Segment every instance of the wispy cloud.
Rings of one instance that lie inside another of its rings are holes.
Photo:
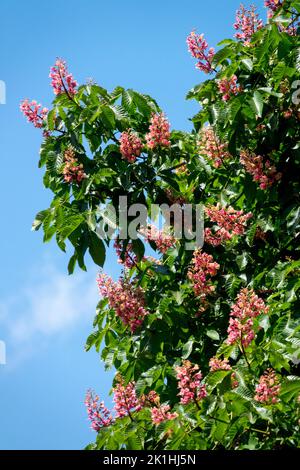
[[[19,363],[20,350],[23,357],[33,353],[36,344],[43,343],[55,335],[64,334],[71,331],[81,323],[91,321],[95,313],[95,307],[98,300],[98,295],[95,280],[95,271],[89,273],[79,272],[72,276],[60,271],[53,262],[46,262],[41,261],[40,265],[35,266],[28,275],[23,287],[18,290],[15,295],[0,300],[0,327],[1,335],[0,339],[6,341],[15,358]],[[8,356],[8,365],[10,361]]]

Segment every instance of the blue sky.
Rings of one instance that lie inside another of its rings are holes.
[[[95,280],[97,270],[90,264],[88,273],[77,272],[74,277],[68,277],[66,268],[67,258],[53,243],[43,245],[41,235],[29,231],[36,212],[47,207],[52,195],[42,187],[42,172],[37,167],[39,146],[41,141],[40,132],[25,122],[18,109],[20,100],[24,98],[36,99],[49,107],[53,96],[49,84],[49,69],[57,56],[65,58],[76,79],[81,83],[90,77],[109,90],[120,84],[154,96],[168,116],[174,128],[190,129],[188,118],[197,111],[196,105],[184,100],[186,92],[204,78],[194,67],[194,62],[187,52],[185,41],[187,34],[193,29],[204,33],[210,45],[214,46],[222,39],[233,35],[232,25],[239,0],[216,0],[212,3],[200,0],[190,3],[177,0],[158,1],[116,0],[112,2],[100,0],[65,0],[59,3],[33,0],[2,0],[0,37],[1,45],[0,80],[5,81],[7,89],[7,105],[0,105],[1,202],[1,227],[0,340],[5,341],[7,349],[7,365],[0,365],[0,449],[80,449],[94,439],[94,433],[90,430],[83,404],[85,390],[91,386],[106,399],[111,385],[112,373],[105,373],[96,352],[84,353],[85,340],[91,330],[98,295]],[[117,273],[116,259],[110,252],[105,269],[111,276]]]

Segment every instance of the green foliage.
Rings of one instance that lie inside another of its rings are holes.
[[[47,129],[52,132],[41,147],[40,166],[45,167],[44,184],[54,192],[51,207],[38,213],[33,224],[33,230],[43,229],[45,242],[55,236],[59,247],[64,251],[68,240],[75,250],[67,267],[71,274],[77,265],[85,270],[85,257],[88,252],[95,263],[102,267],[105,260],[105,245],[95,230],[106,206],[106,225],[114,227],[114,222],[109,215],[109,207],[115,207],[118,216],[118,196],[127,195],[130,203],[157,204],[169,201],[164,190],[169,189],[192,204],[232,205],[235,209],[253,213],[245,235],[233,238],[223,246],[205,248],[221,266],[215,280],[215,291],[209,299],[208,308],[199,316],[199,305],[187,276],[192,254],[184,249],[185,240],[161,257],[162,265],[154,265],[143,259],[144,249],[140,241],[133,246],[140,262],[129,273],[145,291],[148,314],[140,329],[131,334],[104,299],[99,303],[92,333],[87,340],[87,348],[96,347],[107,368],[115,368],[127,382],[135,381],[139,396],[154,389],[179,417],[156,426],[151,424],[150,409],[146,407],[130,416],[115,420],[114,424],[100,430],[91,449],[266,449],[299,446],[300,392],[299,364],[300,358],[299,292],[300,286],[299,236],[300,230],[299,191],[300,187],[299,108],[292,100],[293,82],[299,78],[299,37],[278,31],[278,23],[291,18],[285,9],[255,35],[249,48],[234,40],[224,41],[214,58],[215,76],[192,89],[186,97],[199,102],[200,110],[193,118],[194,130],[190,133],[172,131],[170,148],[143,149],[142,158],[131,164],[120,157],[119,133],[132,128],[141,137],[147,133],[151,114],[161,111],[156,102],[148,96],[118,87],[110,93],[97,85],[83,85],[71,100],[64,94],[58,95],[48,116]],[[259,334],[246,351],[225,343],[230,309],[240,289],[247,286],[254,289],[270,308],[268,317],[261,321]],[[184,359],[198,364],[205,378],[207,397],[198,404],[180,405],[174,368]],[[264,192],[246,171],[239,161],[240,152],[245,149],[269,159],[283,175],[281,179]],[[198,152],[199,131],[209,123],[221,142],[227,142],[231,158],[217,169]],[[255,388],[262,373],[269,367],[274,368],[281,381],[280,401],[272,405],[262,405],[254,400]],[[71,145],[87,176],[80,184],[65,182],[62,173],[64,152]],[[229,78],[235,73],[242,91],[224,102],[218,90],[218,79]],[[210,372],[208,362],[215,355],[229,359],[233,370]],[[299,2],[288,1],[289,6],[299,12]],[[240,385],[232,389],[232,371]],[[184,163],[185,171],[176,171]],[[291,111],[290,118],[286,118],[285,111]]]

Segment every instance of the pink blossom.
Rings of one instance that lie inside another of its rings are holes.
[[[242,91],[242,87],[237,85],[237,76],[233,75],[229,80],[226,78],[219,80],[217,84],[220,92],[223,95],[222,98],[223,101],[228,101],[231,97],[236,95]]]
[[[285,25],[278,22],[277,23],[278,30],[281,32],[284,32],[291,36],[296,36],[300,23],[297,19],[297,18],[292,15],[290,24]],[[267,15],[268,19],[272,19],[276,13],[283,5],[283,0],[265,0],[265,5],[268,9]],[[295,10],[294,11],[295,16],[297,14]]]
[[[234,24],[234,28],[238,31],[235,35],[236,38],[242,40],[246,46],[249,46],[253,34],[257,31],[263,27],[263,21],[261,20],[256,12],[256,7],[253,5],[251,5],[249,10],[246,9],[242,3],[236,13],[236,21]]]
[[[84,172],[83,164],[78,162],[77,158],[76,158],[74,150],[70,146],[64,153],[64,159],[65,165],[64,163],[63,173],[65,182],[70,183],[79,183],[88,176]]]
[[[210,73],[214,70],[212,66],[212,62],[215,54],[214,48],[208,48],[208,43],[204,38],[204,34],[198,35],[194,32],[196,31],[192,31],[187,38],[188,49],[192,56],[193,57],[198,60],[196,67],[200,70],[206,73]]]
[[[192,261],[192,265],[188,272],[188,277],[193,284],[194,293],[202,302],[199,313],[205,310],[207,305],[206,300],[207,295],[211,294],[215,289],[214,285],[211,282],[211,277],[215,277],[220,266],[218,263],[214,262],[213,257],[207,253],[203,252],[198,248],[194,253]]]
[[[21,112],[22,112],[27,119],[28,122],[33,123],[34,127],[38,128],[42,128],[45,123],[46,118],[48,113],[48,109],[44,107],[36,101],[34,100],[30,101],[26,99],[21,102],[20,107]]]
[[[244,166],[246,171],[252,176],[254,181],[259,183],[260,189],[265,190],[272,186],[275,182],[281,180],[282,174],[278,172],[275,166],[268,160],[264,162],[263,157],[259,155],[255,155],[249,151],[243,150],[240,154],[240,163]]]
[[[236,211],[230,206],[227,208],[221,208],[219,203],[215,206],[210,206],[205,209],[206,214],[212,222],[216,223],[218,227],[214,232],[208,228],[205,229],[205,242],[214,246],[218,246],[228,240],[231,240],[234,235],[243,235],[245,230],[245,226],[248,220],[248,219],[252,217],[251,213],[244,214],[244,211]]]
[[[212,127],[207,125],[202,131],[200,135],[200,139],[198,142],[199,153],[205,157],[209,160],[211,160],[215,168],[219,168],[224,162],[226,160],[232,158],[228,150],[228,147],[226,143],[222,143],[216,135]]]
[[[164,147],[168,147],[171,145],[170,138],[170,124],[162,112],[158,114],[152,114],[151,120],[149,128],[149,132],[146,136],[147,145],[149,149],[154,149],[159,146]]]
[[[269,8],[272,12],[275,12],[282,7],[283,4],[283,0],[265,0],[264,5],[265,3],[265,7]]]
[[[109,410],[105,406],[103,401],[99,402],[99,397],[90,390],[86,393],[85,403],[89,419],[91,422],[91,428],[97,432],[103,427],[107,427],[112,423],[113,419],[111,414]]]
[[[72,98],[77,92],[76,88],[78,84],[74,79],[71,73],[69,73],[66,63],[63,59],[58,58],[55,63],[55,65],[51,67],[49,76],[51,79],[51,85],[53,89],[55,95],[59,95],[63,93],[67,93]]]
[[[220,370],[224,370],[227,371],[232,370],[232,368],[229,363],[228,359],[226,358],[222,360],[216,357],[212,357],[209,362],[210,371],[213,372]]]
[[[148,402],[147,401],[152,405],[159,405],[160,403],[160,398],[156,391],[152,390],[144,397],[144,403]]]
[[[118,258],[118,262],[119,264],[123,264],[126,268],[130,269],[135,266],[138,262],[138,259],[134,252],[133,253],[133,248],[132,243],[129,242],[126,247],[125,252],[123,249],[123,245],[121,241],[122,240],[116,239],[114,243],[114,247],[116,251]],[[120,258],[123,253],[124,259]]]
[[[153,225],[148,225],[146,229],[146,227],[142,227],[140,230],[140,234],[144,236],[148,242],[149,241],[154,242],[156,246],[157,250],[163,254],[167,252],[168,250],[169,249],[175,246],[176,240],[172,234],[169,234],[164,231],[158,229]]]
[[[256,392],[254,399],[260,403],[268,405],[275,404],[279,401],[278,396],[280,392],[281,387],[279,379],[274,370],[268,368],[260,378],[255,390]]]
[[[179,394],[178,394],[181,398],[179,403],[186,404],[195,401],[201,400],[207,396],[206,387],[205,385],[201,383],[202,375],[198,365],[193,365],[190,361],[184,360],[182,366],[175,367],[178,382]]]
[[[134,133],[130,130],[128,132],[124,132],[121,134],[120,141],[120,151],[122,155],[128,162],[133,163],[134,163],[141,153],[143,145],[141,139]]]
[[[162,422],[163,422],[167,420],[172,420],[178,417],[178,414],[175,412],[172,413],[168,410],[170,410],[170,406],[168,405],[161,405],[158,407],[154,407],[151,409],[151,413],[152,423],[156,425],[158,425]]]
[[[256,295],[253,289],[243,288],[238,295],[236,303],[233,306],[231,310],[228,331],[227,343],[230,344],[240,343],[244,347],[248,347],[255,338],[254,319],[260,316],[268,314],[269,307],[265,305],[264,301]]]
[[[142,406],[141,402],[136,395],[135,386],[135,382],[130,382],[126,386],[122,377],[118,376],[116,385],[113,389],[113,400],[115,404],[114,408],[116,412],[116,417],[121,418],[128,415],[133,411],[139,411]]]
[[[103,297],[108,298],[110,308],[114,309],[117,316],[121,319],[124,324],[129,326],[131,332],[133,332],[142,325],[145,317],[148,313],[145,307],[144,291],[139,287],[137,287],[132,283],[121,277],[116,283],[108,276],[103,273],[100,273],[97,280],[100,293]]]

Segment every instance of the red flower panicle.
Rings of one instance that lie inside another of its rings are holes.
[[[49,76],[51,79],[51,85],[53,89],[55,95],[59,95],[63,93],[67,93],[72,98],[77,92],[77,83],[74,79],[71,73],[69,73],[67,67],[66,62],[62,59],[58,58],[55,63],[55,65],[51,67]]]
[[[283,0],[265,0],[264,5],[265,3],[265,7],[269,8],[272,12],[275,12],[282,7],[283,4]]]
[[[187,38],[188,49],[192,56],[193,57],[198,60],[196,67],[200,70],[206,73],[210,73],[214,70],[212,66],[212,62],[215,54],[214,48],[208,48],[208,43],[204,38],[204,34],[198,35],[194,32],[196,31],[192,31]]]
[[[241,151],[240,156],[240,163],[244,166],[246,171],[252,176],[254,181],[259,183],[260,189],[265,190],[272,186],[275,182],[281,180],[282,174],[278,172],[275,166],[268,160],[264,162],[263,157],[259,155],[255,155],[248,151]]]
[[[212,357],[209,362],[210,371],[213,372],[220,370],[223,370],[228,371],[232,369],[227,358],[223,359],[223,360],[216,357]]]
[[[203,312],[206,308],[206,299],[207,295],[211,294],[215,289],[211,282],[211,277],[214,277],[216,275],[219,268],[219,264],[214,261],[212,256],[204,252],[199,249],[195,250],[192,262],[192,266],[188,273],[188,278],[192,281],[195,295],[201,299],[202,303],[199,313]]]
[[[126,386],[122,377],[118,376],[116,385],[113,389],[113,400],[115,404],[114,408],[116,412],[116,417],[121,418],[128,415],[133,411],[138,411],[142,408],[142,404],[136,394],[135,387],[135,382],[130,382]]]
[[[218,246],[228,240],[231,240],[234,235],[243,235],[245,230],[245,226],[248,220],[248,219],[252,217],[251,213],[244,214],[244,211],[237,211],[230,207],[226,208],[221,208],[219,204],[215,206],[210,206],[204,209],[207,215],[211,221],[217,224],[218,228],[214,232],[209,228],[205,228],[205,242],[213,246]]]
[[[200,139],[198,143],[199,153],[212,162],[215,168],[219,168],[223,164],[226,159],[232,158],[228,150],[228,147],[226,143],[222,143],[216,135],[212,127],[207,125],[202,131],[200,135]]]
[[[88,176],[84,172],[83,164],[78,162],[77,158],[76,158],[74,150],[72,148],[68,148],[64,153],[64,159],[65,165],[64,163],[63,173],[65,182],[70,183],[79,183]]]
[[[263,27],[263,21],[259,17],[259,16],[256,12],[256,7],[253,5],[251,5],[249,10],[246,9],[242,3],[236,13],[236,21],[234,24],[234,28],[238,31],[235,35],[236,38],[242,40],[246,46],[250,45],[251,38],[254,33]]]
[[[234,75],[228,80],[227,78],[222,79],[218,81],[218,87],[221,94],[223,95],[222,98],[223,101],[227,101],[233,96],[235,96],[242,91],[242,90],[241,86],[237,85],[237,77],[238,76]]]
[[[119,281],[115,282],[108,276],[101,272],[98,277],[97,281],[100,293],[104,297],[108,299],[110,308],[114,309],[116,313],[120,318],[124,324],[129,326],[131,332],[134,332],[137,328],[141,326],[147,313],[145,306],[144,291],[139,287],[137,287],[123,278],[120,278]]]
[[[103,427],[107,427],[112,423],[113,419],[111,414],[109,410],[105,406],[103,401],[99,402],[99,397],[90,390],[86,393],[85,403],[89,419],[91,422],[91,428],[97,432]]]
[[[123,246],[122,242],[118,239],[116,239],[114,243],[114,247],[116,251],[118,258],[118,262],[119,264],[123,264],[126,268],[130,269],[135,266],[138,262],[138,258],[137,257],[133,251],[132,243],[129,242],[126,247],[125,251],[123,250]],[[123,252],[123,259],[121,256]]]
[[[144,236],[148,242],[149,241],[154,242],[156,246],[158,251],[163,254],[167,252],[168,250],[169,249],[175,246],[176,240],[173,236],[174,235],[166,233],[162,230],[157,229],[154,225],[148,225],[148,227],[142,227],[140,230],[140,234]]]
[[[254,399],[260,403],[268,405],[275,404],[279,401],[278,397],[281,388],[279,379],[274,370],[269,369],[259,378],[259,384],[257,385],[255,390],[256,392]]]
[[[233,306],[231,310],[228,331],[227,343],[230,344],[240,343],[244,347],[248,347],[255,338],[255,330],[254,321],[257,317],[268,314],[269,307],[265,305],[264,301],[256,295],[253,289],[243,288],[238,295],[236,303]]]
[[[162,112],[158,114],[153,114],[151,120],[149,128],[149,132],[146,136],[147,145],[149,149],[154,149],[159,146],[162,147],[168,147],[171,145],[170,138],[170,124]]]
[[[133,163],[134,163],[141,153],[143,145],[141,140],[135,133],[130,130],[122,133],[120,139],[120,151],[122,155],[128,162]]]
[[[178,414],[175,412],[170,412],[170,405],[159,405],[161,406],[151,408],[151,415],[152,423],[156,425],[158,425],[162,422],[169,420],[172,420],[178,417]]]
[[[180,403],[185,404],[195,401],[201,400],[207,396],[206,387],[205,385],[201,383],[202,375],[198,365],[193,365],[189,360],[184,360],[182,366],[175,367],[177,377],[178,381],[179,394],[180,398]]]
[[[42,128],[45,122],[48,113],[48,109],[44,107],[36,101],[34,100],[30,101],[26,99],[21,102],[20,107],[21,112],[22,112],[27,119],[27,121],[31,123],[37,128]]]

